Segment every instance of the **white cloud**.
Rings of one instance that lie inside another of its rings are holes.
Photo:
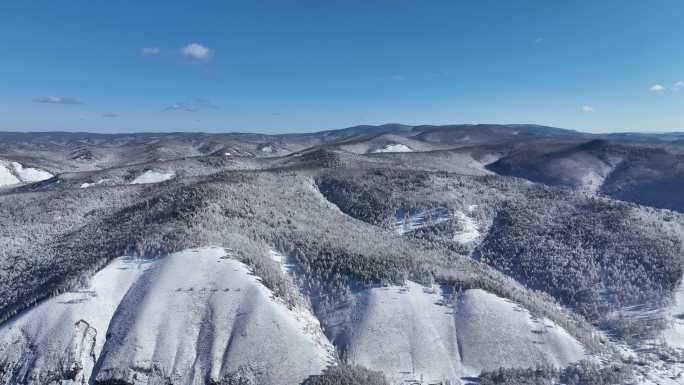
[[[33,99],[33,102],[37,103],[60,104],[83,104],[83,102],[77,99],[72,97],[60,96],[44,96],[42,97],[37,97]]]
[[[678,91],[682,89],[684,89],[684,81],[678,81],[674,84],[673,89],[674,91]]]
[[[181,49],[181,54],[189,58],[202,61],[206,61],[210,59],[213,53],[213,51],[207,47],[201,45],[197,43],[192,43],[185,46]]]
[[[594,112],[594,110],[593,106],[587,105],[583,105],[581,108],[583,112]]]
[[[146,48],[142,48],[141,53],[144,55],[156,55],[160,53],[161,51],[162,50],[158,47],[144,47]]]
[[[659,84],[655,84],[648,89],[652,92],[657,92],[655,93],[661,92],[665,90],[665,87]]]
[[[111,113],[106,113],[102,115],[102,117],[107,118],[116,118],[120,115],[117,114]]]
[[[534,43],[536,44],[540,44],[545,41],[544,40],[542,37],[536,37],[538,38],[534,39]]]
[[[166,111],[178,111],[193,112],[197,112],[203,109],[217,109],[218,107],[210,102],[209,100],[198,98],[187,101],[179,102],[173,104],[169,106],[164,109]]]

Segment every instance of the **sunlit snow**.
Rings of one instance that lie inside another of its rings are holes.
[[[175,177],[175,173],[171,172],[161,172],[152,170],[148,170],[143,173],[130,182],[130,184],[142,184],[157,183],[169,180]]]
[[[384,147],[373,150],[372,152],[377,153],[384,153],[405,152],[413,152],[413,150],[409,147],[403,144],[388,144],[384,146]]]
[[[85,289],[59,295],[40,304],[0,327],[0,355],[16,366],[0,375],[0,383],[16,383],[26,379],[29,384],[44,384],[48,373],[63,373],[74,367],[81,368],[75,383],[110,380],[146,383],[162,380],[151,377],[163,375],[175,384],[204,385],[208,379],[218,380],[234,372],[263,384],[298,384],[309,375],[318,373],[332,361],[332,347],[322,334],[317,320],[305,309],[297,307],[291,309],[259,281],[243,263],[231,258],[222,247],[184,250],[156,260],[116,259],[95,275]]]

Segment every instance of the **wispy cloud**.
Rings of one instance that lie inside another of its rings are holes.
[[[205,46],[201,45],[197,43],[191,43],[181,48],[180,52],[184,56],[188,58],[200,61],[207,61],[213,56],[213,51],[209,48]]]
[[[118,114],[110,113],[106,113],[101,116],[104,118],[117,118],[119,115]]]
[[[196,112],[200,111],[204,109],[217,109],[218,107],[207,100],[199,98],[196,98],[189,101],[184,101],[175,103],[165,108],[164,111],[177,111],[192,112]]]
[[[594,107],[589,105],[583,105],[581,108],[582,111],[585,112],[594,112]]]
[[[538,37],[533,40],[534,44],[540,44],[544,42],[544,39],[542,37]]]
[[[161,51],[162,50],[158,47],[146,47],[141,49],[141,53],[146,56],[156,55],[160,53]]]
[[[33,102],[37,103],[60,104],[67,104],[71,105],[80,104],[84,103],[78,99],[73,97],[61,96],[43,96],[41,97],[37,97],[33,99]]]
[[[655,84],[649,88],[649,91],[656,93],[662,92],[665,91],[665,87],[660,84]]]
[[[678,81],[674,84],[673,89],[674,91],[678,91],[682,89],[684,89],[684,81]]]

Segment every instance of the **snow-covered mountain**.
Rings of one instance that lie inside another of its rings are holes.
[[[338,384],[466,384],[569,383],[678,384],[684,375],[684,345],[682,341],[682,280],[684,269],[684,219],[675,187],[682,183],[679,161],[683,153],[680,142],[645,138],[604,137],[530,125],[403,126],[382,125],[306,134],[278,135],[238,134],[179,134],[102,135],[53,133],[0,134],[0,345],[0,384],[177,385]]]

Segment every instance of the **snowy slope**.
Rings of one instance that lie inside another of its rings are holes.
[[[386,153],[407,152],[414,152],[411,148],[404,144],[388,144],[380,148],[378,148],[372,151],[374,153]]]
[[[447,293],[438,288],[430,288],[409,281],[405,287],[395,286],[374,288],[360,292],[352,317],[352,325],[347,348],[349,358],[354,362],[376,370],[382,370],[393,384],[420,381],[427,383],[449,380],[457,383],[458,379],[465,376],[476,376],[484,369],[490,370],[501,367],[532,367],[544,362],[560,367],[584,358],[584,350],[581,344],[566,332],[548,320],[534,319],[529,313],[514,303],[479,289],[468,290],[459,296],[455,306],[447,299]]]
[[[439,292],[433,292],[416,283],[409,282],[406,287],[392,286],[367,290],[361,295],[355,313],[357,320],[353,326],[348,348],[349,358],[354,362],[373,369],[382,370],[392,383],[400,383],[411,380],[422,380],[432,383],[445,379],[455,379],[463,375],[457,343],[456,330],[451,307],[439,304],[442,299]]]
[[[36,182],[52,178],[52,174],[46,171],[37,168],[25,167],[21,164],[17,162],[10,162],[0,161],[0,186],[15,185],[15,184],[30,183]]]
[[[175,384],[204,384],[208,381],[239,375],[264,384],[298,384],[307,376],[318,373],[331,362],[332,348],[323,335],[316,319],[305,309],[289,309],[253,276],[245,265],[228,257],[223,248],[204,248],[179,252],[144,264],[128,259],[117,259],[93,277],[87,290],[77,293],[66,293],[46,301],[0,328],[0,361],[12,362],[18,375],[7,374],[0,383],[9,384],[21,383],[48,384],[48,372],[57,373],[61,379],[76,362],[81,366],[72,383],[82,383],[89,378],[100,380],[121,380],[139,383],[153,383],[171,381]]]
[[[143,173],[131,181],[130,184],[142,184],[157,183],[169,180],[175,177],[175,173],[171,172],[164,172],[149,170]]]
[[[20,184],[21,182],[11,171],[9,167],[1,163],[0,164],[0,186],[6,186],[11,185]]]
[[[99,272],[91,279],[89,287],[83,290],[65,293],[43,302],[0,327],[0,362],[17,363],[16,374],[6,373],[0,380],[2,384],[28,383],[35,384],[47,384],[50,373],[76,372],[73,378],[77,384],[86,381],[103,347],[104,339],[110,320],[122,299],[133,282],[149,267],[151,263],[123,257],[115,260]]]
[[[666,343],[672,347],[684,350],[684,282],[679,286],[674,295],[673,303],[667,310],[667,315],[669,319],[670,325],[663,333],[663,338]]]
[[[512,367],[533,367],[544,362],[561,368],[569,363],[584,358],[584,348],[564,330],[546,319],[538,319],[531,316],[528,311],[512,302],[480,289],[466,290],[458,301],[455,314],[463,365],[468,368],[479,370],[493,370],[501,366]]]

